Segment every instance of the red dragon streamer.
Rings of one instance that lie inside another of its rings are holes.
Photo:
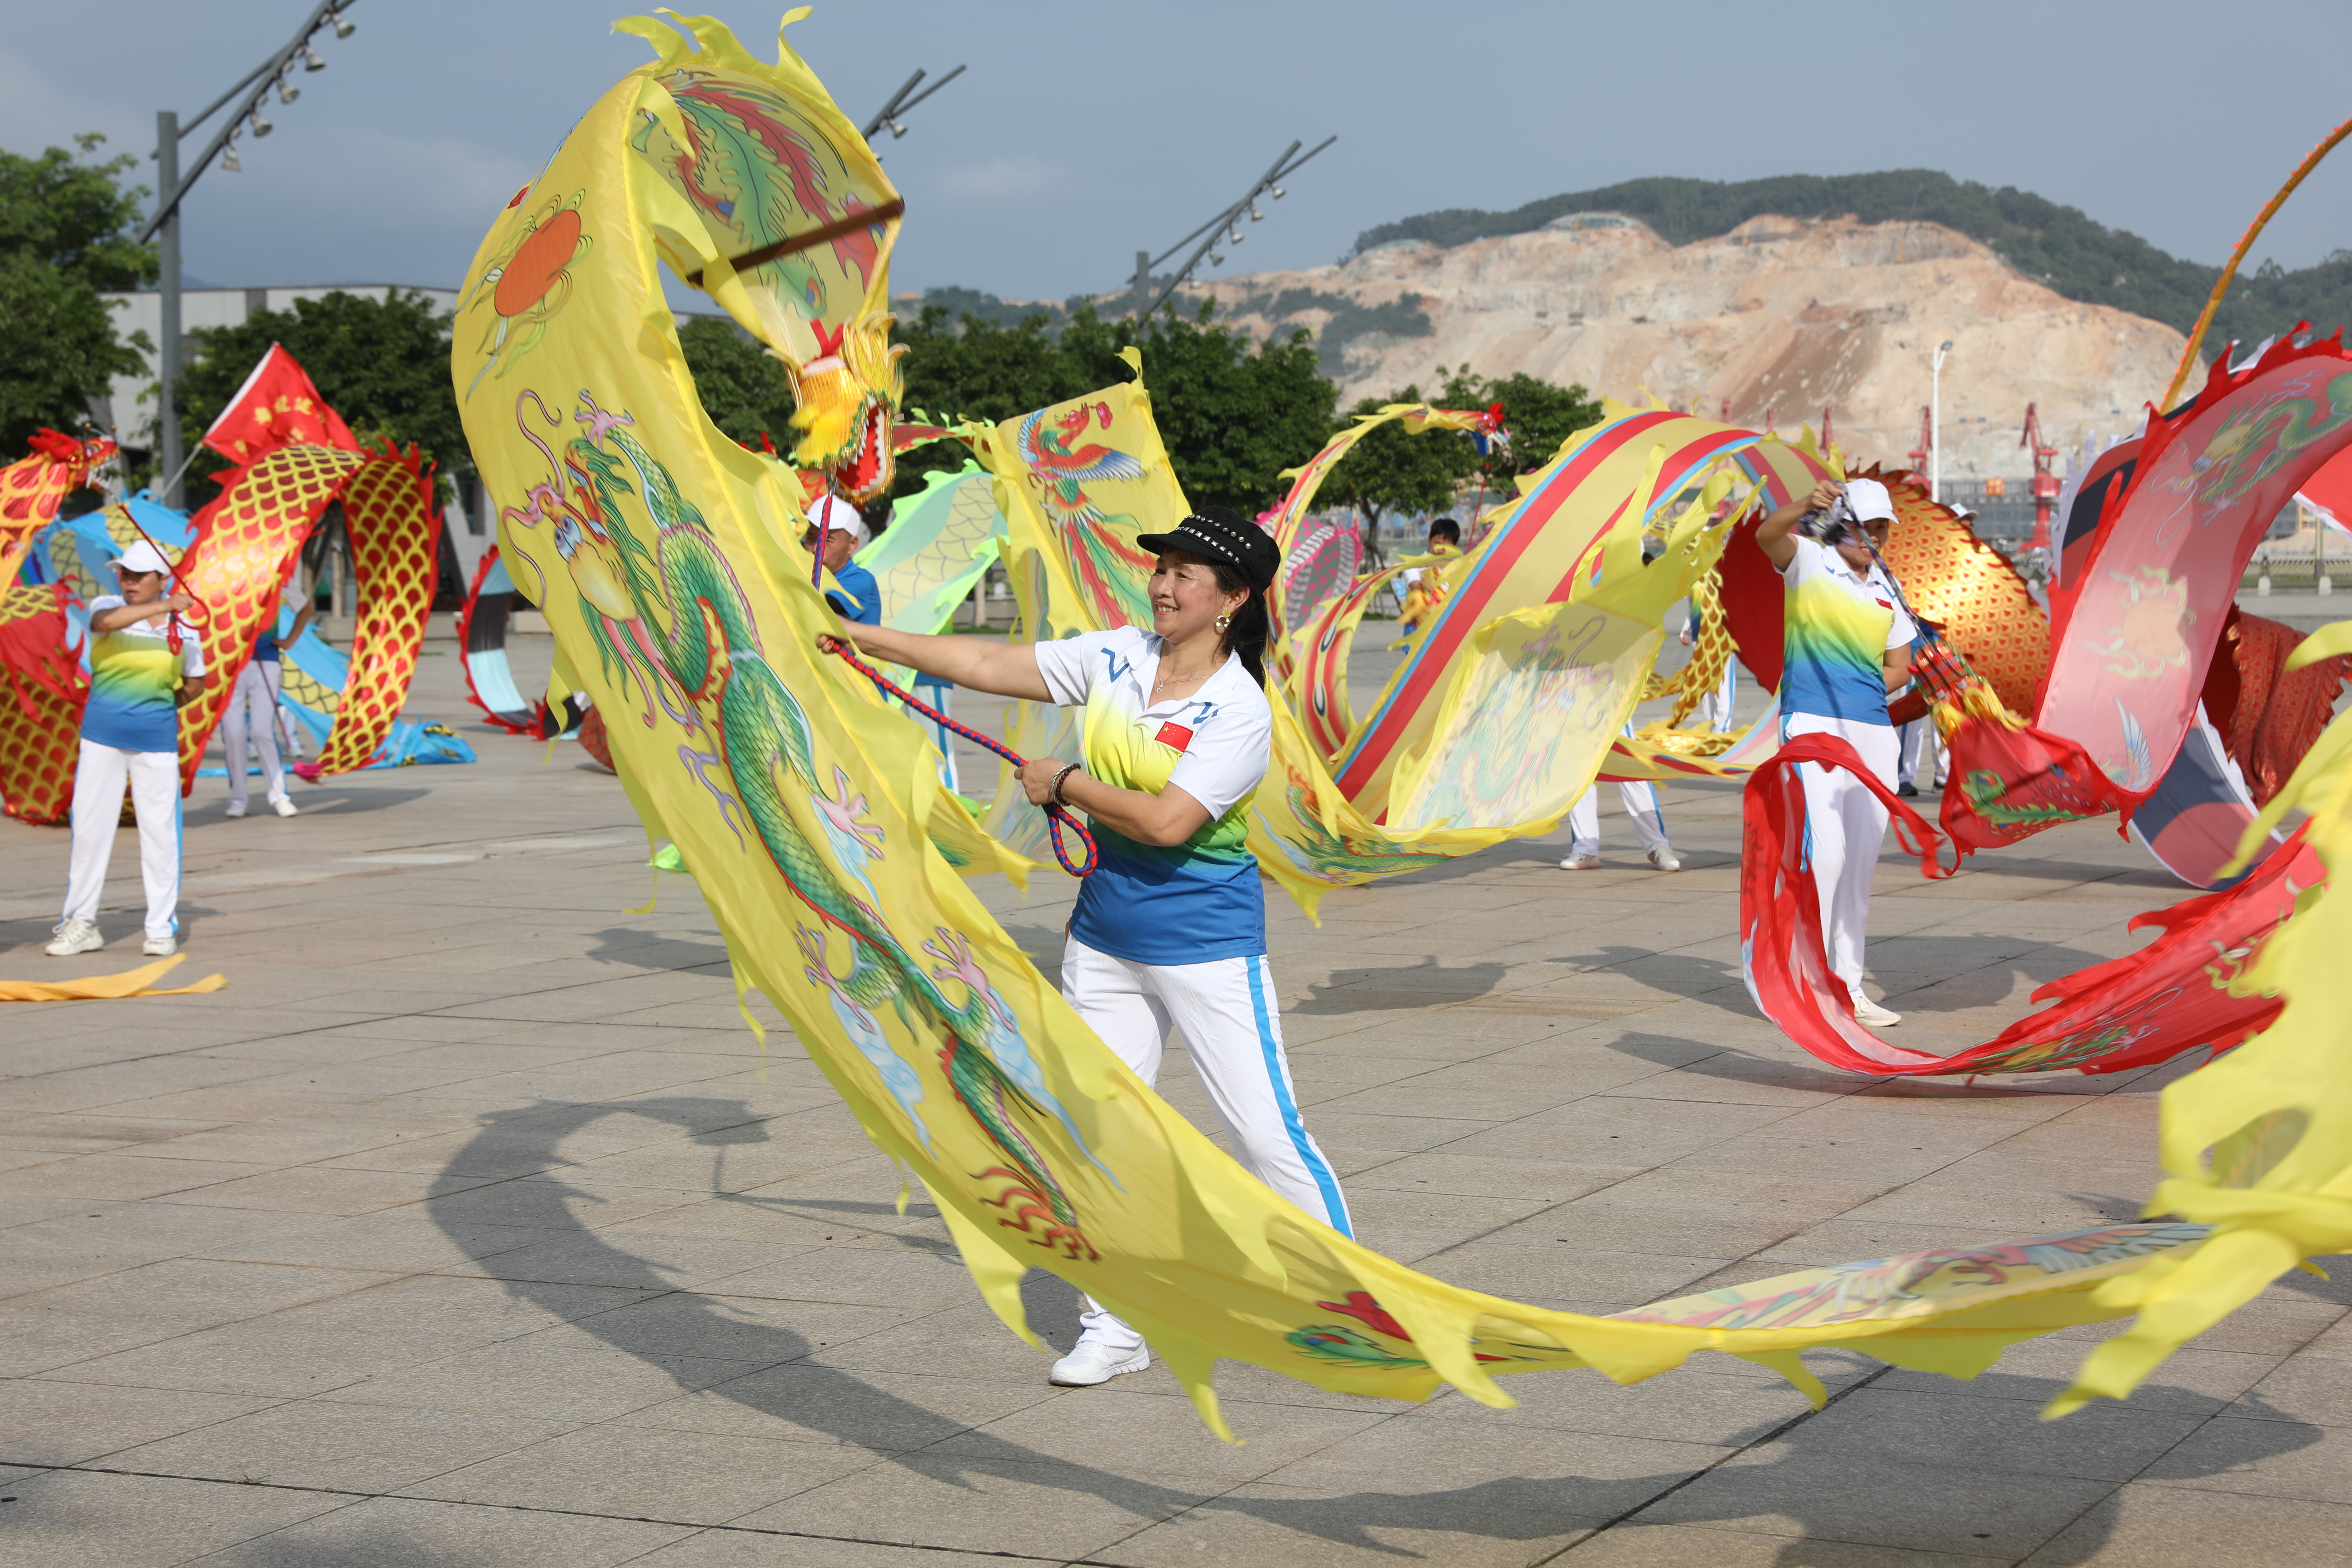
[[[321,446],[290,446],[273,450],[249,467],[230,472],[220,494],[199,512],[180,575],[212,613],[204,629],[213,680],[184,710],[180,737],[184,795],[192,790],[197,765],[280,590],[294,571],[300,547],[330,501],[342,501],[360,595],[349,675],[325,748],[309,777],[363,768],[374,758],[401,710],[416,664],[435,584],[440,521],[429,471],[413,447],[404,453],[388,442],[381,452],[355,453]]]
[[[2265,942],[2294,914],[2298,900],[2326,881],[2325,868],[2299,836],[2242,883],[2135,918],[2132,928],[2158,927],[2163,934],[2137,952],[2087,968],[2037,989],[2032,999],[2054,1004],[2017,1022],[1991,1041],[1941,1058],[1882,1041],[1856,1022],[1847,988],[1828,968],[1817,889],[1803,856],[1805,806],[1796,765],[1807,762],[1844,768],[1864,783],[1888,807],[1899,838],[1929,877],[1941,875],[1937,831],[1882,785],[1845,742],[1825,735],[1793,739],[1751,776],[1745,791],[1740,915],[1743,976],[1759,1008],[1802,1047],[1830,1065],[1872,1075],[1908,1076],[2080,1070],[2093,1075],[2147,1066],[2201,1047],[2228,1049],[2270,1024],[2283,1005],[2275,995],[2238,995],[2231,989]]]

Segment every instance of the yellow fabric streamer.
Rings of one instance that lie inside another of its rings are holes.
[[[2051,1402],[2045,1414],[2059,1416],[2098,1396],[2124,1398],[2172,1353],[2307,1258],[2352,1252],[2352,1050],[2347,1049],[2344,1023],[2352,991],[2342,959],[2352,941],[2352,902],[2315,888],[2231,989],[2241,994],[2284,993],[2287,1005],[2268,1030],[2162,1091],[2160,1155],[2168,1176],[2152,1193],[2146,1210],[2212,1226],[2213,1239],[2188,1254],[2160,1259],[2098,1291],[2099,1305],[2139,1316],[2132,1328],[2093,1352],[2070,1388]],[[2266,850],[2272,830],[2297,805],[2309,812],[2308,840],[2333,879],[2352,872],[2352,723],[2334,721],[2277,795],[2243,832],[2237,858],[2219,874],[2227,879]],[[2352,649],[2352,622],[2338,622],[2310,636],[2288,659],[2289,669]]]
[[[186,986],[159,989],[152,984],[187,957],[182,952],[131,971],[112,974],[57,982],[0,981],[0,1002],[41,1002],[125,998],[140,996],[195,994],[218,991],[227,984],[225,975],[217,973]]]
[[[896,205],[876,163],[798,56],[762,65],[709,18],[692,17],[693,47],[650,18],[628,23],[662,54],[591,107],[518,203],[499,216],[471,267],[452,367],[470,444],[500,509],[499,543],[520,581],[535,582],[568,673],[604,711],[622,782],[650,833],[675,842],[726,937],[738,977],[773,1003],[877,1146],[924,1183],[991,1307],[1028,1338],[1017,1286],[1029,1268],[1049,1268],[1140,1328],[1220,1434],[1211,1374],[1220,1358],[1247,1362],[1339,1392],[1421,1400],[1448,1383],[1488,1405],[1508,1404],[1496,1374],[1589,1366],[1632,1383],[1710,1348],[1758,1361],[1811,1388],[1795,1352],[1831,1344],[1967,1376],[2015,1340],[2122,1312],[2092,1288],[2201,1239],[2199,1225],[2130,1225],[1796,1273],[1609,1317],[1549,1310],[1446,1285],[1344,1237],[1272,1194],[1137,1079],[1086,1027],[963,882],[940,823],[970,818],[940,785],[930,745],[815,639],[837,624],[812,584],[794,485],[710,425],[685,364],[656,259],[705,288],[750,331],[830,342],[887,289],[887,247],[836,215],[845,189],[866,212]],[[1613,495],[1560,503],[1580,540],[1564,560],[1538,563],[1580,584],[1563,602],[1499,614],[1429,696],[1427,725],[1380,769],[1417,851],[1446,837],[1498,838],[1521,827],[1452,827],[1457,799],[1494,793],[1517,812],[1564,812],[1586,766],[1582,725],[1541,766],[1487,780],[1444,734],[1475,727],[1483,691],[1578,685],[1599,735],[1615,731],[1635,696],[1661,614],[1721,547],[1700,494],[1671,530],[1668,563],[1642,566],[1643,514],[1682,493],[1646,439],[1605,462]],[[1085,626],[1125,602],[1118,573],[1140,526],[1181,504],[1139,385],[991,435],[1013,575],[1035,637]],[[1338,798],[1286,702],[1275,702],[1281,765],[1308,768],[1306,791],[1270,778],[1259,804],[1303,835],[1386,834]],[[768,250],[830,234],[823,268],[795,274],[789,249],[761,262],[731,218],[757,198],[787,216]],[[759,160],[788,143],[829,172],[824,201],[787,202],[795,173]],[[1040,478],[1064,455],[1102,476]],[[1584,655],[1545,652],[1589,628]],[[676,155],[690,146],[698,161],[682,187]]]

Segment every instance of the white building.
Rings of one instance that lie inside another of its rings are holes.
[[[289,311],[298,301],[340,292],[375,301],[383,301],[395,288],[425,296],[436,312],[453,311],[459,295],[448,288],[365,284],[339,285],[184,289],[181,298],[184,364],[188,353],[187,335],[203,329],[239,326],[260,310]],[[105,406],[92,409],[97,421],[121,445],[152,450],[155,444],[157,354],[150,352],[144,374],[115,377]],[[452,536],[468,574],[490,535],[479,485],[460,482],[455,505],[449,508]],[[140,331],[160,351],[162,303],[159,290],[104,293],[102,299],[124,303],[115,313],[116,333],[124,340]]]

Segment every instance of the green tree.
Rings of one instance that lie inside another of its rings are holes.
[[[1308,334],[1299,331],[1254,350],[1247,333],[1213,322],[1210,305],[1190,319],[1171,310],[1139,327],[1132,320],[1105,320],[1084,305],[1056,336],[1043,312],[1008,327],[971,313],[955,321],[942,305],[929,304],[897,334],[909,351],[903,363],[906,407],[949,418],[1005,420],[1133,377],[1118,351],[1140,347],[1155,418],[1180,484],[1193,504],[1223,504],[1252,515],[1276,501],[1286,487],[1279,473],[1306,460],[1328,437],[1337,387],[1320,374]],[[929,468],[961,466],[961,452],[943,447],[910,452],[900,471],[900,492],[919,489]]]
[[[1376,542],[1380,520],[1388,512],[1434,513],[1445,508],[1476,468],[1479,458],[1467,433],[1435,429],[1416,435],[1394,420],[1366,434],[1331,469],[1318,495],[1321,500],[1355,509],[1366,519],[1365,548],[1370,559],[1381,559]],[[1349,412],[1353,416],[1374,414],[1385,404],[1423,402],[1418,386],[1409,385],[1386,397],[1362,399]]]
[[[1190,321],[1171,310],[1154,317],[1139,334],[1132,320],[1105,321],[1083,309],[1062,339],[1079,368],[1082,391],[1126,379],[1119,348],[1139,346],[1156,422],[1184,493],[1192,505],[1219,504],[1251,517],[1275,504],[1288,488],[1281,470],[1304,463],[1329,438],[1338,389],[1320,371],[1311,332],[1297,329],[1253,351],[1248,334],[1213,321],[1213,305],[1206,300]]]
[[[1603,405],[1580,384],[1563,387],[1520,371],[1498,379],[1477,375],[1465,365],[1450,373],[1441,365],[1437,374],[1446,377],[1440,400],[1446,407],[1480,410],[1501,403],[1503,424],[1510,437],[1508,446],[1495,445],[1476,467],[1487,488],[1508,495],[1514,492],[1513,479],[1547,465],[1570,436],[1600,421]]]
[[[106,395],[115,375],[139,375],[147,366],[139,350],[152,348],[142,333],[123,342],[99,291],[129,289],[155,279],[157,254],[130,238],[147,190],[121,184],[137,160],[126,154],[100,163],[90,158],[104,138],[88,133],[75,138],[79,153],[51,146],[37,158],[0,152],[0,462],[21,456],[28,437],[42,426],[71,430],[89,421],[89,399]]]
[[[382,437],[419,446],[425,458],[439,464],[444,481],[473,468],[449,373],[451,320],[420,292],[394,290],[381,302],[339,290],[296,301],[289,311],[260,310],[237,325],[192,332],[192,355],[183,373],[178,391],[185,449],[199,453],[190,473],[205,477],[232,466],[198,444],[273,342],[282,344],[357,437],[371,445]]]
[[[758,450],[764,433],[780,451],[789,451],[793,437],[788,424],[795,405],[789,376],[781,363],[727,318],[698,315],[685,319],[678,329],[681,347],[706,412],[720,430],[738,442]]]

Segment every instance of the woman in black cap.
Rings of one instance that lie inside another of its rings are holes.
[[[1129,627],[1045,643],[1010,645],[971,637],[917,636],[865,625],[851,629],[865,653],[999,695],[1085,708],[1084,763],[1031,760],[1020,779],[1032,804],[1057,803],[1087,812],[1097,841],[1100,863],[1080,886],[1061,972],[1064,997],[1146,1084],[1154,1082],[1171,1026],[1180,1030],[1241,1163],[1277,1193],[1346,1235],[1352,1232],[1334,1170],[1302,1124],[1279,1032],[1277,1001],[1265,954],[1264,900],[1256,861],[1245,847],[1247,809],[1271,763],[1272,714],[1264,688],[1263,657],[1270,628],[1264,599],[1281,558],[1269,535],[1236,512],[1211,505],[1138,543],[1159,556],[1149,584],[1153,629]],[[1088,1299],[1079,1343],[1052,1369],[1055,1384],[1091,1385],[1150,1364],[1142,1335]]]

